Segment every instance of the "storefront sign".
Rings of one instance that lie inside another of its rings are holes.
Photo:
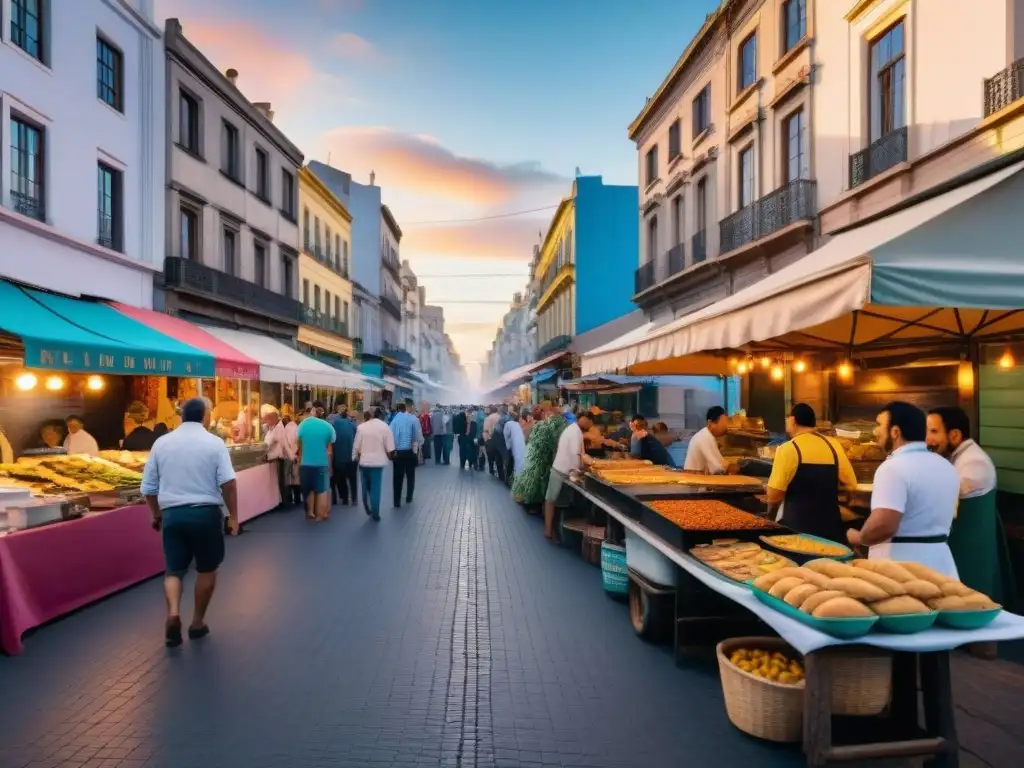
[[[25,365],[29,368],[56,370],[71,372],[90,372],[115,374],[190,377],[212,377],[215,372],[213,359],[196,356],[139,353],[132,350],[116,348],[105,350],[70,347],[46,347],[25,343]]]

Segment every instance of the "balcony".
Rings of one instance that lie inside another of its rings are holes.
[[[987,117],[1000,111],[1019,99],[1024,98],[1024,59],[1020,59],[994,76],[984,81],[984,116]]]
[[[258,314],[265,314],[288,322],[299,323],[303,321],[303,307],[300,302],[288,296],[280,294],[238,277],[190,260],[177,257],[166,257],[164,268],[164,286],[171,290],[183,290],[228,303]]]
[[[721,253],[727,253],[779,231],[792,224],[813,219],[815,214],[815,181],[796,179],[741,209],[720,222]]]
[[[707,257],[706,240],[706,230],[702,230],[693,234],[691,241],[692,264],[697,264],[705,261]]]
[[[303,324],[317,328],[341,337],[348,338],[348,330],[347,323],[324,312],[307,306],[303,306]]]
[[[347,280],[349,276],[348,270],[344,268],[340,261],[340,257],[330,251],[324,252],[321,246],[305,241],[303,249],[305,253],[319,263],[326,266]]]
[[[411,367],[415,362],[415,358],[406,350],[389,342],[384,341],[382,345],[382,350],[385,355],[394,359],[401,365]]]
[[[381,261],[382,265],[390,271],[396,279],[401,279],[401,264],[393,250],[382,250]]]
[[[907,127],[902,127],[880,138],[861,151],[850,156],[849,165],[850,188],[852,189],[907,160],[908,156],[908,134]]]
[[[401,320],[402,315],[400,303],[397,299],[388,295],[383,295],[380,297],[381,307],[396,319]]]
[[[635,289],[634,293],[638,294],[652,287],[656,282],[656,260],[650,260],[637,269],[635,273]]]
[[[572,337],[567,335],[561,335],[553,338],[539,349],[537,355],[537,360],[539,360],[569,346],[572,341]]]
[[[14,211],[20,214],[39,221],[45,221],[45,207],[42,199],[22,193],[11,190],[11,197]]]

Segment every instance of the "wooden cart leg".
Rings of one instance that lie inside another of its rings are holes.
[[[805,660],[805,689],[803,735],[803,746],[808,766],[818,767],[826,765],[832,745],[832,686],[831,661],[826,652],[819,651],[806,655]]]
[[[925,727],[929,736],[944,739],[943,751],[925,763],[932,768],[957,768],[959,764],[959,746],[956,731],[955,714],[951,680],[950,655],[948,651],[920,654],[921,678],[925,717]]]
[[[918,658],[916,654],[897,652],[893,654],[891,681],[891,697],[890,716],[902,738],[909,738],[918,729]]]

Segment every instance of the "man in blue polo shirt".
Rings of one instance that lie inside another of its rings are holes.
[[[415,485],[415,473],[418,462],[418,447],[423,441],[422,430],[418,419],[407,411],[407,405],[403,402],[398,404],[398,409],[391,421],[390,427],[395,443],[395,454],[393,460],[393,501],[396,508],[401,506],[403,480],[407,480],[406,503],[412,502]]]
[[[336,438],[334,427],[323,419],[324,411],[322,403],[316,401],[297,429],[298,457],[300,472],[300,488],[305,502],[307,519],[321,521],[328,519],[330,510],[330,470],[332,459],[332,448]]]

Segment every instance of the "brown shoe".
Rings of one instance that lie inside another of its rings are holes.
[[[175,616],[167,619],[165,626],[165,643],[166,647],[171,648],[177,647],[181,645],[183,641],[182,636],[182,623],[179,616]]]

